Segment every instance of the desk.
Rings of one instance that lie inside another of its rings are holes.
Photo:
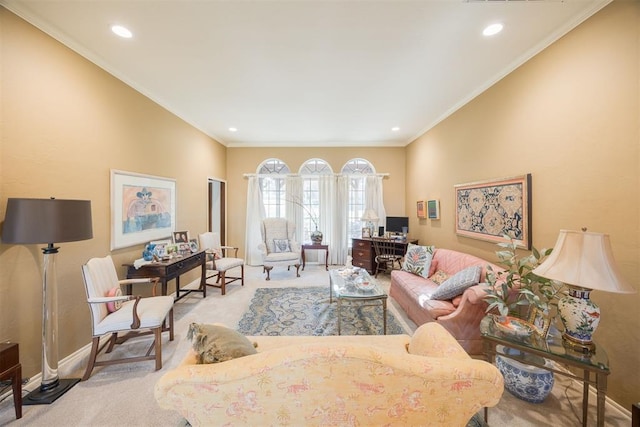
[[[352,265],[366,269],[371,274],[375,274],[377,264],[375,261],[375,252],[372,239],[368,238],[352,238]],[[414,244],[418,244],[418,239],[407,239],[403,240],[397,240],[396,243],[399,253],[403,255],[405,254],[409,243]]]
[[[167,295],[167,284],[171,279],[176,279],[176,301],[192,292],[201,292],[206,298],[206,252],[202,250],[195,253],[166,261],[154,262],[144,265],[137,269],[132,264],[126,264],[127,268],[127,279],[139,278],[158,277],[162,285],[162,295]],[[179,276],[199,266],[201,267],[201,276],[200,287],[197,289],[182,289],[183,294],[181,298],[180,280]],[[131,294],[131,285],[126,285],[127,294]]]
[[[604,427],[604,419],[607,378],[610,372],[607,355],[603,348],[597,346],[594,354],[584,354],[563,346],[561,336],[553,336],[545,340],[536,335],[522,339],[511,337],[494,328],[493,318],[486,315],[479,325],[483,341],[485,356],[489,362],[493,364],[496,355],[512,359],[519,360],[517,356],[510,356],[497,352],[496,348],[498,344],[542,357],[580,370],[584,373],[581,377],[567,371],[553,369],[528,361],[522,363],[546,369],[558,374],[583,382],[582,426],[587,426],[587,418],[589,385],[595,385],[597,392],[597,427]],[[590,379],[594,373],[595,379]],[[485,422],[487,415],[485,407]]]
[[[303,272],[306,264],[305,250],[325,250],[326,252],[325,264],[325,268],[328,272],[328,267],[329,249],[328,245],[318,244],[313,243],[311,244],[303,244],[301,249],[302,267]]]
[[[17,343],[0,343],[0,380],[11,379],[12,383],[13,394],[16,419],[20,419],[22,416],[22,389],[21,366],[19,359],[19,348]]]

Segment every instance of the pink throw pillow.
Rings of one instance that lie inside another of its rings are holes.
[[[122,307],[123,301],[111,301],[113,302],[108,302],[106,303],[108,312],[112,313],[116,311]],[[107,292],[107,297],[122,296],[122,292],[120,286],[118,286],[111,289]]]

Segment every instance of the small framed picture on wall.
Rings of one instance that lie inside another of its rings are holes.
[[[439,204],[439,200],[429,200],[427,203],[427,214],[429,219],[440,219]]]
[[[421,200],[422,201],[417,201],[417,217],[421,219],[423,219],[427,218],[427,211],[425,203],[425,201]]]

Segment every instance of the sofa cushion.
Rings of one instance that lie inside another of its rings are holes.
[[[470,287],[479,283],[480,275],[483,267],[478,266],[471,266],[460,271],[441,284],[431,296],[432,299],[439,300],[448,300],[463,293],[465,289]]]
[[[257,353],[255,345],[248,340],[245,336],[234,330],[221,325],[203,324],[191,323],[187,335],[187,339],[193,340],[193,349],[196,353],[197,364],[217,363],[248,355]]]
[[[430,267],[433,255],[434,247],[432,246],[422,246],[409,243],[402,267],[403,270],[420,276],[426,278],[429,276]]]

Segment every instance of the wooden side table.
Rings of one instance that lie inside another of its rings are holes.
[[[304,271],[305,266],[306,262],[305,255],[305,250],[325,250],[326,252],[325,263],[325,269],[328,271],[329,245],[317,244],[303,244],[302,247],[301,251],[302,265],[302,270]]]
[[[14,403],[16,419],[20,419],[22,416],[22,389],[21,366],[19,359],[19,349],[17,343],[0,343],[0,380],[11,379],[12,383]]]

